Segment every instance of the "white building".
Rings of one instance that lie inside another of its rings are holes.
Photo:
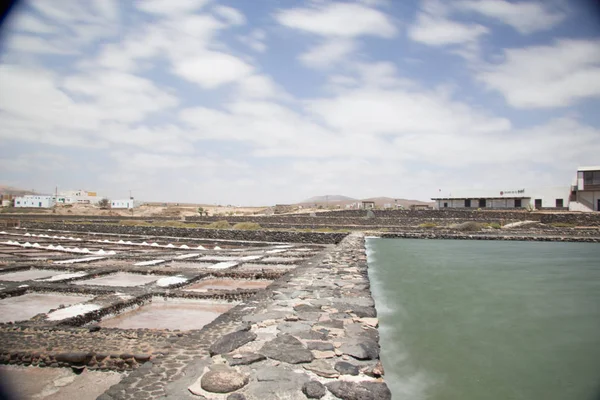
[[[572,189],[570,209],[574,211],[600,211],[600,166],[591,166],[587,167],[579,167],[577,173],[577,179],[575,184]]]
[[[39,195],[28,195],[20,197],[16,197],[14,201],[14,206],[23,208],[27,207],[34,208],[49,208],[53,207],[56,203],[53,196]]]
[[[436,203],[436,209],[452,208],[491,209],[551,209],[568,210],[571,196],[571,189],[567,186],[562,187],[532,188],[511,188],[495,190],[469,190],[452,192],[447,195],[441,195],[440,197],[432,198]]]
[[[111,203],[111,208],[120,209],[130,209],[138,207],[141,204],[133,199],[126,199],[124,200],[112,200]]]
[[[97,204],[101,199],[96,192],[85,191],[80,189],[81,190],[69,191],[63,191],[58,194],[57,201],[60,204]]]

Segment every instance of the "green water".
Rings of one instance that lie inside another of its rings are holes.
[[[387,381],[396,400],[408,399],[413,400],[538,400],[600,400],[600,244],[562,243],[391,239],[366,239],[372,289],[380,319],[382,355]]]

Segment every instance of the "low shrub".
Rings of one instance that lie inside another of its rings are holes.
[[[454,229],[460,231],[467,231],[471,232],[480,231],[484,226],[484,224],[471,221],[467,222],[466,222],[458,224],[453,224],[449,226],[450,229]]]
[[[258,230],[262,228],[258,223],[250,222],[242,222],[235,224],[233,227],[234,230]]]
[[[562,222],[556,222],[549,224],[553,227],[560,228],[571,228],[576,227],[576,224],[572,223]]]
[[[501,224],[494,222],[495,223],[490,223],[486,224],[486,227],[494,229],[500,229],[502,228]]]
[[[231,226],[228,221],[224,220],[220,220],[222,221],[217,221],[209,224],[205,226],[206,228],[217,229],[229,229],[232,227]]]

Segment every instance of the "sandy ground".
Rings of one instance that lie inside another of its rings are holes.
[[[9,211],[12,213],[25,213],[67,215],[83,215],[116,216],[159,217],[181,217],[198,215],[198,208],[201,207],[212,216],[216,215],[226,217],[232,215],[255,215],[264,213],[267,207],[244,207],[222,206],[203,205],[199,204],[195,205],[182,205],[159,203],[141,205],[132,211],[124,209],[115,209],[103,210],[96,206],[80,204],[68,205],[58,205],[55,210],[49,209],[13,209]]]
[[[78,375],[66,368],[48,368],[13,366],[0,366],[0,378],[4,389],[7,385],[13,400],[35,400],[39,399],[56,400],[90,400],[95,399],[107,389],[121,380],[122,375],[116,372],[101,372],[85,370]]]

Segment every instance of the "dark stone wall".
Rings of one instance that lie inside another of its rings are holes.
[[[202,229],[192,228],[158,227],[87,224],[67,224],[51,222],[23,221],[21,227],[35,229],[48,229],[81,232],[91,232],[156,236],[173,236],[187,238],[219,239],[232,240],[301,243],[335,244],[341,241],[347,234],[343,233],[294,232],[282,231],[267,231],[263,230],[255,231],[233,230]]]
[[[120,220],[157,220],[164,221],[179,220],[182,218],[176,217],[150,217],[128,216],[97,215],[66,215],[46,214],[24,213],[2,213],[0,216],[0,220],[6,219],[21,220],[42,220],[65,221],[105,221],[116,222]]]
[[[221,220],[226,220],[233,224],[240,222],[255,222],[264,227],[286,227],[307,228],[332,227],[347,228],[415,226],[425,222],[435,222],[441,225],[471,221],[506,223],[529,220],[548,224],[553,223],[568,223],[580,226],[600,226],[600,213],[541,213],[522,211],[490,211],[456,210],[374,210],[374,218],[366,218],[367,210],[345,210],[344,211],[319,213],[313,218],[309,214],[270,216],[236,216],[186,217],[186,222],[205,224]]]
[[[571,224],[579,226],[600,226],[600,211],[595,213],[571,213],[541,214],[540,222],[547,224],[551,224],[562,223]]]

